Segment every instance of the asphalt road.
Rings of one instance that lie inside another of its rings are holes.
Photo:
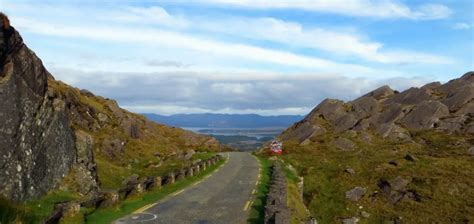
[[[246,223],[252,198],[252,193],[256,187],[258,179],[259,169],[258,161],[248,153],[240,152],[229,153],[229,160],[215,173],[199,182],[160,201],[155,204],[151,204],[147,209],[130,215],[116,221],[117,224],[128,223],[137,223],[184,224],[188,223],[203,224],[219,224]]]

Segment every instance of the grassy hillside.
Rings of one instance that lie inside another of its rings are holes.
[[[467,141],[470,145],[474,144],[474,136],[451,136],[440,133],[426,132],[413,133],[416,142],[405,142],[387,141],[373,136],[373,143],[364,142],[356,136],[345,136],[355,142],[358,150],[342,152],[331,144],[336,136],[329,134],[319,137],[317,143],[303,146],[295,142],[288,141],[284,143],[287,153],[282,158],[294,166],[305,179],[304,192],[305,201],[312,214],[321,223],[333,223],[345,218],[359,217],[362,223],[379,223],[385,221],[403,220],[409,223],[468,223],[474,221],[474,157],[468,153],[466,146],[456,146],[448,143],[459,141]],[[406,194],[397,202],[397,193],[385,192],[379,185],[384,181],[393,181],[396,177],[401,177],[409,182],[399,193]],[[357,203],[345,199],[345,192],[358,186],[368,189],[366,193]],[[370,214],[368,218],[362,218],[362,212]],[[355,173],[351,174],[345,169],[352,169]],[[417,196],[408,196],[408,191]],[[415,160],[409,159],[408,154]],[[419,144],[420,141],[428,144]]]
[[[312,215],[320,223],[360,222],[365,223],[474,223],[474,72],[468,72],[460,78],[444,83],[431,83],[419,88],[411,88],[402,92],[391,90],[388,86],[384,86],[350,102],[327,99],[315,108],[306,118],[289,128],[278,137],[284,142],[284,154],[281,158],[296,168],[299,175],[304,176],[304,200]]]

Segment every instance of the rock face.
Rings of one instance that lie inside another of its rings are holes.
[[[160,155],[175,153],[182,149],[190,152],[204,148],[210,151],[221,151],[219,143],[213,138],[199,135],[176,128],[171,128],[148,121],[143,117],[120,108],[115,101],[96,96],[89,91],[76,89],[54,79],[52,75],[46,70],[41,61],[24,43],[19,33],[7,22],[7,17],[0,13],[0,160],[0,196],[15,201],[23,201],[39,197],[54,189],[62,189],[76,192],[84,196],[95,193],[102,187],[96,161],[100,156],[102,164],[110,164],[115,162],[125,170],[137,159],[125,160],[123,154],[132,151],[139,151],[134,156],[156,158],[153,154],[160,153]],[[102,170],[102,173],[113,172],[108,170]]]
[[[0,167],[2,167],[0,177],[0,194],[15,201],[20,201],[42,195],[55,186],[62,177],[67,174],[71,166],[76,160],[74,132],[70,127],[70,123],[65,110],[64,102],[58,99],[52,99],[47,94],[48,73],[34,53],[26,47],[18,32],[12,27],[4,27],[3,22],[0,31],[1,44],[0,79],[0,101],[2,105],[0,109]]]
[[[349,131],[355,131],[363,133],[367,131],[372,131],[383,138],[399,140],[410,140],[409,131],[432,130],[444,131],[449,133],[470,134],[474,133],[474,72],[469,72],[459,78],[442,85],[438,82],[428,84],[420,88],[411,88],[400,93],[394,91],[387,86],[383,86],[353,101],[345,103],[339,100],[327,99],[323,101],[300,122],[295,124],[280,135],[280,140],[295,140],[305,145],[308,138],[315,135],[318,126],[326,132],[343,133]],[[329,124],[331,129],[327,130],[325,124]]]

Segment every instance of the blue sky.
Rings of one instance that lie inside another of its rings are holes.
[[[453,1],[349,0],[328,0],[268,1],[260,0],[132,1],[44,1],[0,0],[0,9],[9,15],[13,25],[19,30],[28,46],[42,59],[48,70],[58,79],[77,87],[87,89],[106,97],[117,99],[120,105],[135,112],[151,112],[163,114],[212,112],[229,113],[288,114],[305,114],[326,97],[350,100],[381,85],[387,84],[398,90],[435,81],[445,82],[474,69],[474,2],[466,0]]]

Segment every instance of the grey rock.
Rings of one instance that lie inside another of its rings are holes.
[[[396,191],[400,191],[405,189],[406,187],[410,182],[410,180],[405,179],[399,176],[389,181],[391,188]]]
[[[365,118],[374,114],[379,111],[379,103],[375,98],[371,97],[361,97],[351,103],[353,112],[357,120],[358,119]]]
[[[29,199],[38,198],[57,186],[62,177],[68,174],[71,166],[76,160],[74,136],[64,105],[59,105],[58,101],[47,97],[47,82],[49,75],[41,61],[24,43],[18,32],[12,27],[6,30],[0,27],[1,39],[6,44],[0,46],[0,73],[0,127],[0,166],[2,170],[0,177],[0,196],[15,201],[24,201]],[[8,37],[3,35],[5,31],[9,33]],[[17,169],[20,164],[22,169]]]
[[[399,122],[409,129],[417,130],[421,130],[434,128],[435,124],[442,118],[449,115],[449,111],[447,106],[437,101],[424,101],[416,106],[413,110],[402,119]]]
[[[358,217],[354,217],[350,218],[342,219],[342,223],[345,224],[356,224],[360,221]]]
[[[309,117],[316,117],[320,115],[325,119],[331,122],[333,122],[339,118],[346,114],[346,109],[343,101],[331,99],[326,99],[320,103],[308,116]]]
[[[352,114],[345,114],[337,119],[332,123],[335,131],[338,132],[342,132],[348,130],[356,125],[357,121],[358,121],[354,115]]]
[[[372,97],[377,100],[380,100],[385,99],[395,94],[394,90],[392,90],[389,86],[385,85],[381,87],[380,87],[373,91],[368,93],[362,97],[366,97],[368,96]]]
[[[371,215],[367,212],[363,211],[361,212],[361,216],[365,218],[369,218],[370,216]]]
[[[375,131],[376,133],[380,135],[384,138],[395,139],[403,140],[404,139],[409,139],[410,137],[407,131],[399,126],[395,124],[391,123],[385,123],[387,124],[382,124],[377,127]]]
[[[351,141],[345,138],[339,138],[335,140],[331,143],[334,145],[339,149],[345,151],[350,151],[355,149],[355,144]]]
[[[355,173],[354,169],[350,168],[346,168],[344,171],[349,174],[354,175]]]
[[[474,99],[474,85],[468,85],[470,86],[465,86],[461,89],[459,89],[451,95],[449,96],[445,99],[441,101],[443,104],[447,105],[450,111],[455,111],[459,110],[462,106],[471,101]]]
[[[474,146],[473,146],[468,149],[468,153],[469,155],[473,155],[474,157]]]
[[[443,130],[449,133],[458,132],[460,132],[468,118],[467,116],[454,116],[456,117],[451,117],[445,118],[439,121],[437,125],[436,129],[441,130]]]
[[[417,158],[412,155],[408,153],[408,154],[405,155],[404,159],[408,161],[414,162],[417,161]]]
[[[393,103],[388,106],[385,110],[376,116],[373,116],[371,120],[371,124],[376,127],[381,124],[392,123],[398,120],[404,116],[407,111],[409,107],[396,103]]]
[[[366,189],[361,187],[356,187],[350,190],[345,192],[345,194],[346,198],[352,201],[357,201],[361,199],[366,193]]]
[[[300,143],[311,138],[312,137],[320,135],[325,133],[326,131],[324,128],[316,124],[312,124],[308,121],[304,120],[294,125],[284,132],[282,134],[280,137],[283,140],[296,140]]]
[[[405,105],[413,105],[418,104],[424,101],[430,100],[431,98],[430,93],[429,95],[430,90],[425,88],[411,88],[399,94],[398,94],[383,103],[388,104],[397,103]]]

